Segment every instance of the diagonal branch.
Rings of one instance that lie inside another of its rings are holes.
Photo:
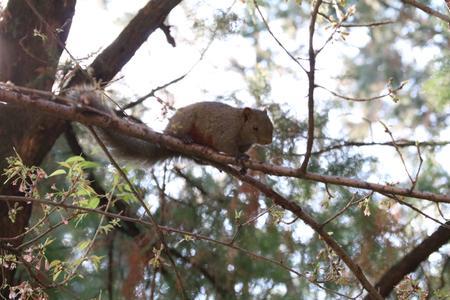
[[[80,155],[84,157],[88,160],[92,160],[91,159],[88,154],[84,152],[84,151],[78,142],[73,129],[73,126],[69,126],[65,133],[65,138],[73,155]],[[96,179],[93,172],[89,172],[87,178],[95,192],[99,195],[103,195],[100,198],[100,205],[105,205],[107,200],[105,196],[106,192]],[[140,228],[131,222],[124,221],[124,223],[118,229],[130,237],[136,237],[141,233]],[[114,212],[119,212],[125,215],[129,215],[129,208],[127,203],[123,199],[115,198],[112,203],[113,204],[110,210]]]
[[[408,4],[417,8],[428,14],[436,17],[447,23],[450,23],[450,17],[439,12],[426,5],[415,0],[402,0],[403,3]]]
[[[296,203],[284,197],[262,183],[250,176],[246,175],[242,175],[240,171],[232,167],[214,164],[218,168],[247,183],[259,190],[267,197],[273,200],[274,203],[290,211],[314,230],[336,254],[340,257],[370,295],[372,299],[383,299],[374,287],[365,276],[362,270],[336,241],[328,233],[323,227],[322,225],[317,222]]]
[[[171,10],[183,0],[151,0],[146,4],[130,22],[113,42],[99,55],[95,59],[90,66],[93,71],[92,75],[98,82],[106,83],[110,81],[134,55],[139,48],[155,30],[159,28]],[[90,81],[82,72],[78,71],[72,80],[71,86]]]
[[[418,245],[400,260],[389,268],[379,280],[375,286],[383,297],[387,297],[396,285],[408,274],[416,270],[420,263],[426,260],[430,254],[437,251],[450,240],[450,229],[443,226],[440,226],[433,234],[426,238]],[[450,226],[450,221],[445,224]],[[371,299],[367,297],[366,299]]]

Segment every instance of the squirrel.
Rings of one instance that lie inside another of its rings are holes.
[[[163,133],[181,139],[187,143],[194,143],[209,147],[219,152],[233,156],[239,159],[249,158],[245,153],[254,144],[266,145],[272,143],[273,125],[266,110],[253,109],[248,107],[242,108],[237,108],[218,102],[199,102],[178,109],[169,121]],[[146,162],[150,166],[170,158],[184,156],[169,149],[164,146],[124,135],[111,130],[101,129],[101,134],[119,157]],[[79,86],[70,90],[67,95],[73,99],[115,116],[115,111],[103,102],[104,94],[92,86]]]

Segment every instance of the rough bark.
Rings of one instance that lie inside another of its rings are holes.
[[[49,91],[53,84],[58,62],[69,31],[76,1],[72,0],[62,1],[58,0],[34,1],[30,2],[39,15],[35,13],[25,0],[10,0],[3,14],[3,18],[0,22],[0,81],[10,81],[17,84]],[[33,111],[0,104],[0,173],[2,173],[6,163],[5,158],[14,154],[14,147],[27,164],[38,164],[52,146],[55,139],[64,122],[58,121],[53,117]],[[31,205],[21,204],[22,208],[18,214],[15,223],[11,223],[8,217],[8,205],[4,202],[0,202],[0,237],[12,237],[23,232],[28,223],[31,212]],[[0,183],[0,194],[13,195],[21,195],[17,186],[5,185]],[[14,274],[13,270],[6,269],[1,272],[0,279],[10,283]],[[0,178],[1,182],[5,178]]]

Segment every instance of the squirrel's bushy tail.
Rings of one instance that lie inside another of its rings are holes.
[[[101,135],[107,143],[107,145],[111,148],[113,156],[133,162],[134,160],[138,165],[143,163],[147,166],[151,166],[161,161],[179,156],[179,154],[159,145],[132,137],[120,134],[119,133],[99,128]]]
[[[144,162],[147,166],[151,166],[160,161],[166,160],[166,159],[180,156],[180,155],[160,145],[121,134],[117,132],[110,130],[96,127],[102,139],[106,141],[107,146],[112,150],[113,156],[130,161],[136,161],[137,164],[141,164]],[[104,94],[99,90],[92,86],[86,85],[80,85],[68,91],[67,95],[83,103],[105,112],[115,117],[114,111],[104,102]]]

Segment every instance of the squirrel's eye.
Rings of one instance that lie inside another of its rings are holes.
[[[258,131],[258,127],[254,126],[253,129],[254,131]]]

